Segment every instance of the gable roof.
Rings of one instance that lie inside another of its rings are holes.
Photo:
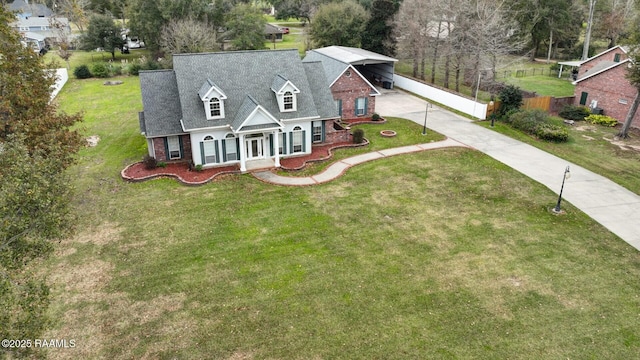
[[[171,70],[156,70],[152,71],[141,71],[139,74],[144,112],[140,115],[141,131],[144,132],[146,137],[151,137],[182,134],[184,132],[180,124],[181,115],[179,99],[177,95],[177,86],[174,72]]]
[[[277,26],[267,23],[266,25],[265,23],[264,33],[268,35],[275,34],[284,34],[284,31],[280,28]]]
[[[618,62],[610,61],[603,61],[597,64],[586,72],[580,77],[576,80],[572,82],[573,86],[584,80],[591,78],[609,70],[625,64],[631,64],[631,59],[626,59]]]
[[[229,127],[236,131],[263,128],[280,128],[284,120],[309,120],[339,118],[321,63],[303,64],[296,49],[283,50],[245,51],[193,54],[177,54],[173,56],[174,70],[140,71],[140,77],[144,110],[141,116],[141,128],[148,137],[164,136],[201,129],[220,127]],[[224,118],[207,120],[202,98],[213,90],[224,95]],[[272,89],[281,90],[289,85],[300,90],[296,95],[296,111],[280,112],[277,96]]]
[[[282,50],[240,51],[192,54],[176,54],[173,58],[174,69],[181,108],[184,128],[188,130],[229,125],[240,109],[248,94],[267,111],[282,120],[301,118],[317,118],[319,115],[314,103],[310,85],[296,49]],[[198,95],[201,85],[209,78],[226,94],[225,119],[207,120],[202,102]],[[276,97],[271,89],[274,78],[278,75],[283,75],[301,91],[297,96],[297,111],[280,113]]]

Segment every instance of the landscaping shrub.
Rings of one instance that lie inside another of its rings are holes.
[[[353,142],[357,144],[363,143],[364,139],[364,130],[359,128],[353,131]]]
[[[85,79],[93,77],[87,65],[80,65],[74,69],[74,76],[78,79]]]
[[[379,114],[375,113],[372,116],[372,121],[379,121],[381,119]]]
[[[592,113],[590,112],[589,107],[581,106],[569,105],[565,105],[559,113],[559,116],[565,119],[579,121],[583,120]]]
[[[145,156],[143,159],[143,163],[144,165],[147,170],[152,170],[156,168],[157,168],[158,164],[157,160],[153,157],[149,155],[145,155]]]
[[[109,68],[108,68],[106,64],[102,63],[94,63],[91,69],[91,73],[95,76],[101,78],[106,78],[110,76]]]
[[[121,65],[110,65],[110,73],[113,77],[114,76],[122,75],[123,69]]]
[[[592,114],[587,117],[584,119],[588,122],[592,124],[596,124],[605,126],[612,127],[616,126],[618,123],[618,121],[610,116],[594,114]]]
[[[523,110],[511,113],[508,122],[515,128],[531,135],[533,135],[544,141],[565,142],[569,140],[569,133],[567,129],[561,125],[552,124],[552,119],[544,110],[535,109],[533,110]]]
[[[498,115],[503,116],[510,112],[511,110],[518,109],[522,106],[523,102],[523,98],[521,90],[517,87],[513,85],[509,85],[501,89],[498,96],[501,104],[498,110]]]
[[[560,142],[564,142],[568,141],[569,137],[569,132],[567,128],[560,126],[546,123],[538,124],[534,134],[540,139],[547,141]]]
[[[130,75],[137,76],[139,75],[139,71],[142,70],[142,65],[137,63],[132,63],[134,64],[130,64],[127,71]]]

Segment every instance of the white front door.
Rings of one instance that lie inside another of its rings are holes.
[[[263,153],[264,137],[255,137],[253,138],[247,138],[245,141],[247,160],[263,158]]]

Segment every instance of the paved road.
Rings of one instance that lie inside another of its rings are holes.
[[[427,127],[445,135],[459,142],[482,152],[546,186],[557,194],[560,189],[565,168],[570,165],[571,177],[565,184],[563,198],[601,224],[635,248],[640,251],[640,197],[628,190],[603,177],[581,167],[546,152],[488,129],[473,124],[470,120],[440,108],[434,107],[428,110]],[[400,91],[387,91],[376,99],[376,111],[383,116],[392,116],[406,118],[422,125],[425,119],[426,102],[416,97]]]

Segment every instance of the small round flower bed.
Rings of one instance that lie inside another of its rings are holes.
[[[395,131],[391,130],[384,130],[380,132],[381,136],[386,137],[393,137],[397,135],[397,133]]]

